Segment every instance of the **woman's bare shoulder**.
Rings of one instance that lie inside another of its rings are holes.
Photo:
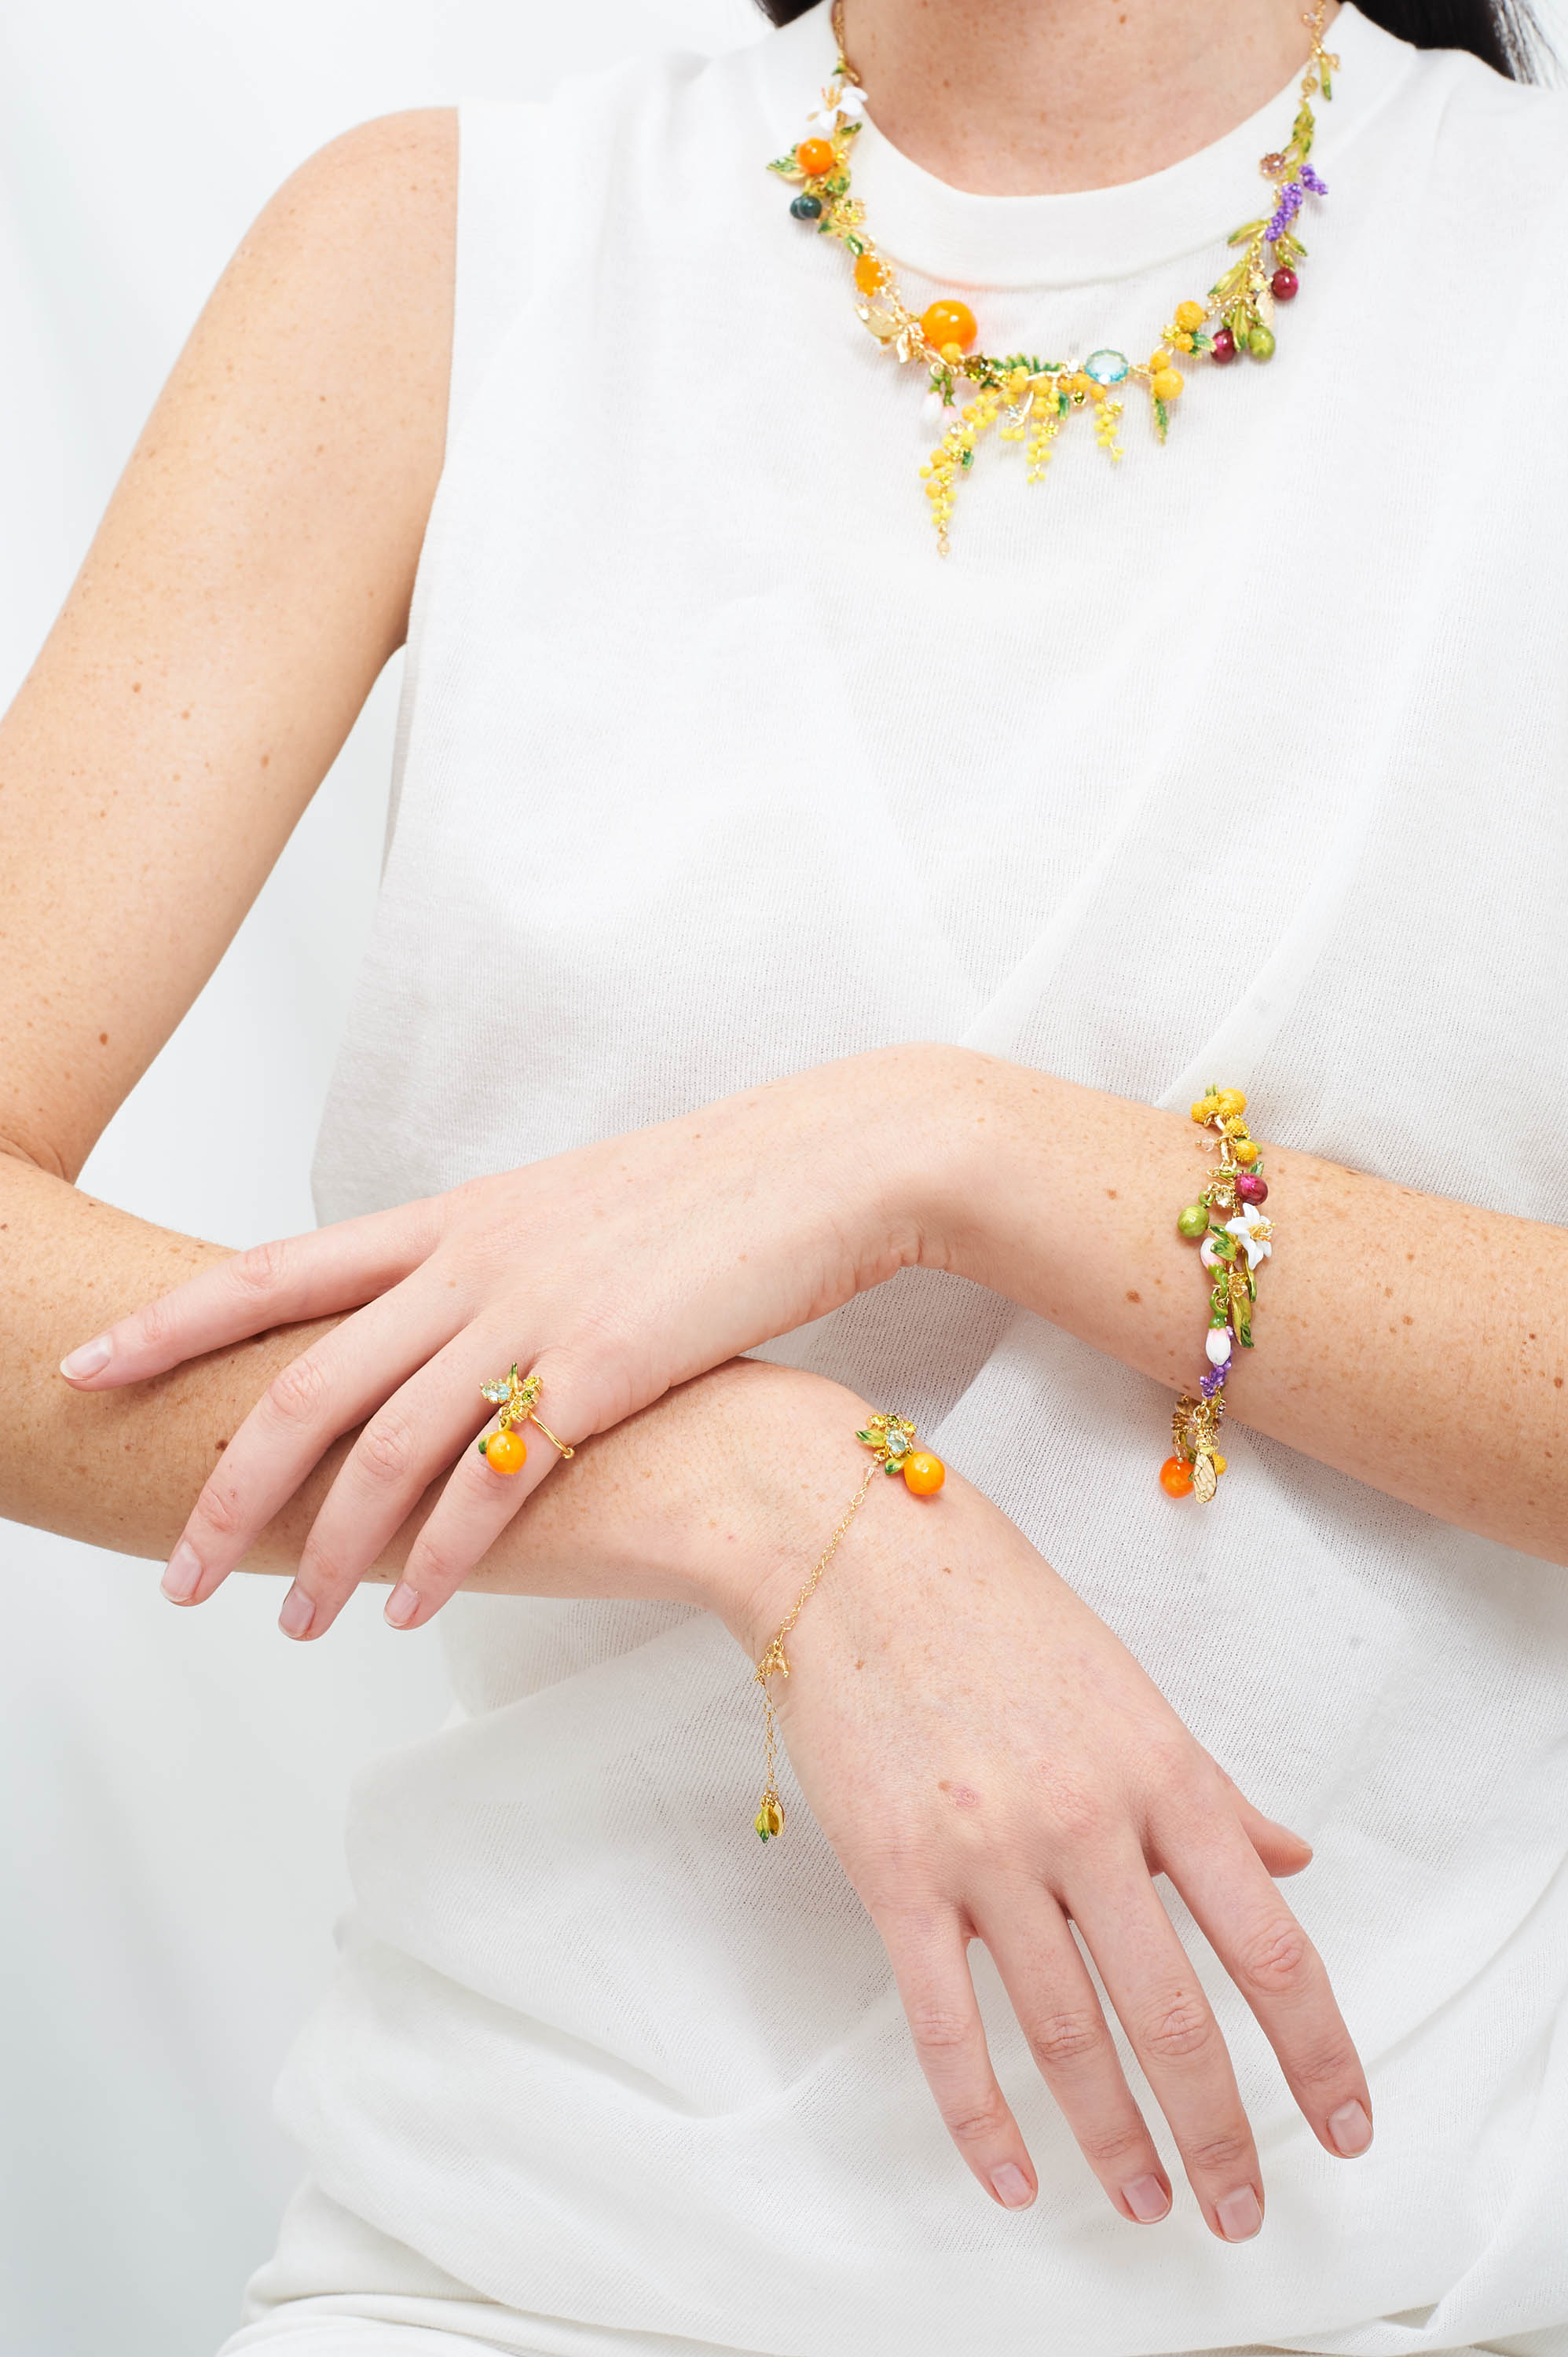
[[[457,121],[449,110],[390,115],[351,130],[301,165],[260,213],[208,301],[139,439],[56,625],[0,729],[0,768],[13,859],[0,886],[0,1146],[70,1173],[206,980],[341,744],[375,678],[403,639],[413,579],[444,456],[455,278]]]

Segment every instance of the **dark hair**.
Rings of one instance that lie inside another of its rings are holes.
[[[1529,0],[1357,0],[1364,14],[1391,34],[1420,48],[1464,49],[1472,53],[1498,72],[1517,80],[1531,80],[1543,44]],[[763,13],[774,25],[784,25],[803,14],[814,0],[757,0]]]

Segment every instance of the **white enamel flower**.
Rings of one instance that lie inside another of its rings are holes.
[[[1250,1204],[1246,1204],[1239,1217],[1225,1223],[1225,1229],[1246,1253],[1249,1271],[1255,1270],[1260,1260],[1272,1253],[1273,1222]]]
[[[841,121],[857,123],[864,118],[866,103],[865,94],[854,83],[836,82],[826,87],[822,93],[823,105],[807,119],[812,131],[830,138],[838,128]]]

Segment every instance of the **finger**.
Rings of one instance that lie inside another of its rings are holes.
[[[181,1604],[205,1601],[306,1478],[332,1441],[361,1421],[449,1339],[453,1312],[450,1295],[415,1278],[390,1292],[336,1328],[281,1371],[232,1437],[201,1491],[164,1577],[165,1592]],[[439,1469],[440,1459],[433,1459],[428,1479]]]
[[[1209,1821],[1199,1836],[1195,1827],[1166,1835],[1160,1846],[1165,1870],[1270,2040],[1294,2097],[1325,2148],[1340,2158],[1353,2158],[1369,2147],[1372,2137],[1370,2095],[1364,2071],[1332,1991],[1326,1970],[1308,1937],[1276,1889],[1241,1828],[1227,1829]]]
[[[426,1200],[265,1243],[235,1254],[152,1301],[66,1356],[59,1371],[80,1389],[105,1390],[160,1373],[190,1359],[280,1326],[358,1307],[391,1288],[428,1255],[440,1236],[435,1203]]]
[[[1063,1893],[1152,2089],[1175,2136],[1187,2176],[1212,2233],[1230,2242],[1248,2240],[1262,2222],[1262,2185],[1256,2150],[1224,2041],[1195,1971],[1155,1890],[1140,1849],[1132,1844],[1102,1864],[1092,1888]]]
[[[1258,1810],[1210,1754],[1204,1754],[1225,1786],[1244,1832],[1270,1875],[1281,1878],[1303,1870],[1314,1855],[1311,1845],[1296,1833]]]
[[[956,1910],[944,1905],[875,1912],[874,1918],[886,1946],[919,2063],[950,2134],[968,2167],[993,2198],[1005,2208],[1024,2208],[1033,2201],[1038,2188],[1026,2146],[992,2068],[966,1953],[966,1942]]]
[[[1120,2215],[1136,2222],[1154,2222],[1168,2214],[1172,2200],[1169,2181],[1139,2108],[1127,2084],[1097,1994],[1057,1901],[1039,1884],[1030,1881],[991,1908],[976,1912],[977,1929],[1000,1974],[1036,2062],[1085,2157]]]
[[[385,1618],[397,1629],[409,1629],[425,1624],[478,1565],[531,1494],[561,1461],[562,1453],[531,1419],[512,1428],[526,1455],[521,1469],[504,1474],[495,1470],[475,1447],[463,1447],[432,1511],[411,1546],[404,1569],[385,1607]],[[597,1422],[575,1409],[570,1382],[564,1380],[542,1392],[538,1408],[559,1440],[570,1447]],[[472,1329],[451,1347],[467,1346],[471,1362],[494,1374],[499,1344],[471,1341]],[[553,1361],[546,1355],[532,1363],[532,1371],[548,1377]],[[476,1426],[470,1419],[466,1437],[471,1440]]]

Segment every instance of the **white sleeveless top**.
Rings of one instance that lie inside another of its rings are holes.
[[[1214,1074],[1246,1085],[1262,1135],[1410,1185],[1541,1221],[1564,1222],[1568,708],[1562,564],[1568,535],[1567,109],[1455,56],[1412,52],[1347,7],[1331,37],[1344,61],[1315,157],[1329,185],[1275,360],[1195,383],[1161,451],[1130,400],[1115,472],[1080,424],[1032,490],[1015,448],[983,447],[939,560],[916,468],[933,435],[927,398],[856,324],[841,253],[795,222],[766,161],[797,139],[832,60],[825,11],[718,62],[675,57],[566,89],[549,107],[465,113],[453,431],[419,578],[381,911],[319,1143],[318,1211],[333,1221],[669,1116],[772,1076],[897,1039],[961,1040],[1141,1101],[1177,1104]],[[1325,1954],[1372,2078],[1380,2136],[1364,2161],[1336,2164],[1302,2124],[1261,2033],[1177,1902],[1254,2121],[1270,2197],[1263,2235],[1233,2250],[1206,2233],[1147,2094],[1177,2190],[1176,2216],[1152,2232],[1114,2218],[1036,2073],[983,1953],[972,1952],[994,2057],[1039,2170],[1036,2206],[1004,2213],[975,2191],[919,2079],[877,1937],[801,1802],[777,1848],[749,1835],[759,1727],[749,1666],[716,1620],[675,1606],[460,1598],[443,1616],[460,1712],[446,1732],[365,1774],[352,1806],[353,1910],[337,1984],[288,2066],[282,2106],[331,2196],[489,2300],[566,2319],[800,2357],[1112,2357],[1253,2341],[1384,2357],[1527,2331],[1568,2350],[1568,1577],[1240,1430],[1220,1515],[1172,1510],[1154,1479],[1170,1401],[1158,1385],[965,1283],[910,1273],[774,1350],[908,1409],[1109,1621],[1249,1794],[1316,1845],[1290,1897]],[[1178,298],[1205,291],[1294,110],[1290,92],[1213,147],[1148,180],[1090,194],[996,200],[952,192],[865,132],[856,183],[911,295],[968,287],[990,349],[1144,350]]]

